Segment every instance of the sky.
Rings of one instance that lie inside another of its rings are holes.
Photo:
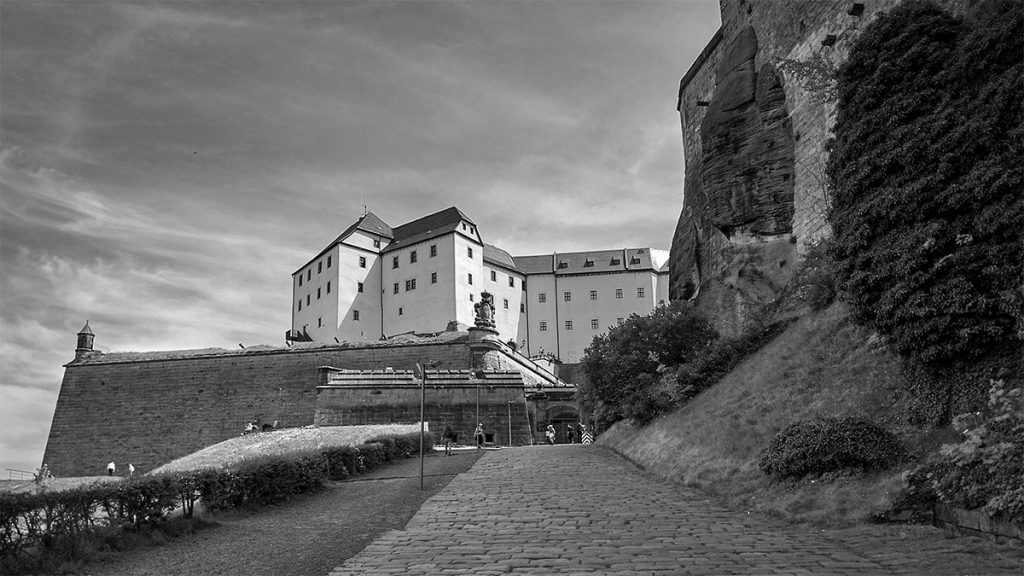
[[[392,226],[456,205],[478,224],[483,240],[517,255],[644,246],[667,249],[681,207],[684,164],[676,98],[679,80],[720,25],[717,1],[385,1],[49,2],[45,0],[0,0],[0,467],[33,470],[40,465],[65,365],[73,359],[77,333],[88,320],[101,351],[165,350],[262,344],[281,345],[290,322],[291,274],[369,208]]]

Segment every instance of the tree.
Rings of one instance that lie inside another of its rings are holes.
[[[581,363],[588,380],[577,391],[584,406],[589,406],[600,424],[606,425],[625,417],[646,421],[667,407],[664,402],[655,397],[652,389],[659,380],[659,366],[671,367],[692,361],[701,350],[719,336],[708,320],[698,313],[689,303],[680,301],[666,306],[660,306],[647,316],[632,315],[621,325],[611,328],[608,333],[596,336],[584,353]]]

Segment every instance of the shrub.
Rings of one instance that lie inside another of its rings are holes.
[[[954,419],[954,427],[964,435],[961,442],[944,446],[937,458],[923,467],[915,486],[918,491],[932,491],[938,500],[949,505],[970,510],[980,509],[993,516],[1003,515],[1017,522],[1024,522],[1024,391],[1019,387],[1011,389],[1000,380],[992,381],[987,408],[981,412],[960,415]]]
[[[798,479],[808,475],[816,475],[847,470],[873,471],[887,468],[898,462],[905,452],[894,435],[869,420],[858,417],[820,417],[813,420],[802,421],[789,425],[776,436],[762,454],[759,466],[764,473],[779,478],[789,478]]]
[[[999,343],[1024,338],[1024,307],[1019,286],[1024,266],[1024,245],[1019,241],[1024,217],[1024,85],[1020,80],[1024,72],[1024,2],[993,0],[971,8],[967,21],[953,17],[928,2],[905,2],[867,27],[839,71],[837,121],[827,170],[834,196],[831,213],[837,274],[855,318],[887,337],[887,342],[899,355],[934,365],[977,358]]]

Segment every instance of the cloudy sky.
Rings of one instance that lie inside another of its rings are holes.
[[[681,203],[683,164],[679,120],[674,108],[678,81],[720,24],[717,1],[646,1],[214,2],[62,2],[2,0],[0,18],[0,465],[29,470],[39,466],[65,364],[72,359],[76,333],[88,318],[103,351],[152,350],[281,343],[290,321],[290,274],[359,216],[363,204],[394,226],[455,204],[476,221],[484,238],[516,255],[635,246],[667,247]]]

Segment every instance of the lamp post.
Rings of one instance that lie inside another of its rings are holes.
[[[508,441],[510,448],[512,445],[512,432],[511,411],[512,401],[507,401],[508,417]]]
[[[424,463],[425,451],[424,447],[425,439],[425,395],[426,369],[418,363],[415,366],[421,377],[420,414],[420,472],[419,476],[420,484],[420,490],[424,490]],[[428,364],[431,368],[439,366],[442,362],[436,361]]]

